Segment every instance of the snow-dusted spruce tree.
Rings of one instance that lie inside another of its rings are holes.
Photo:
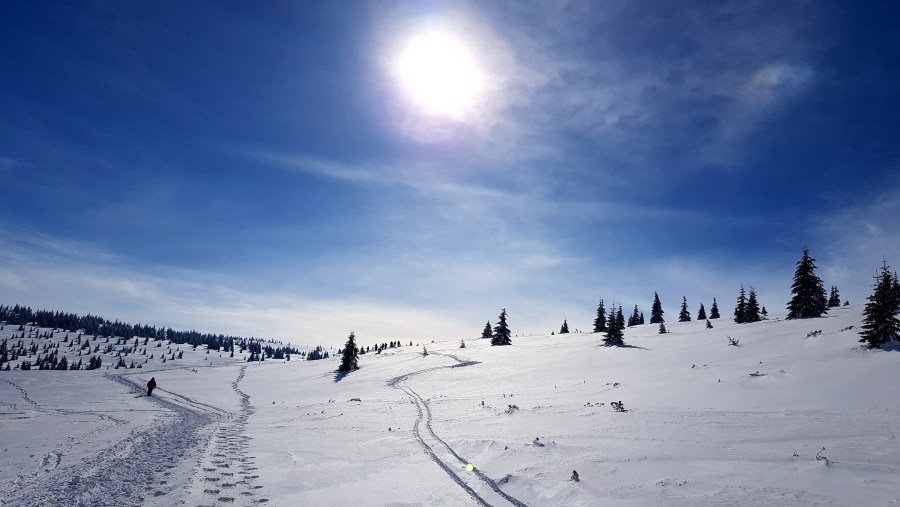
[[[888,265],[884,262],[880,272],[875,278],[874,291],[868,298],[864,311],[860,343],[864,343],[870,348],[877,348],[895,341],[900,341],[900,285],[896,272],[892,276]]]
[[[744,322],[748,323],[761,321],[760,309],[755,290],[752,286],[749,292],[749,294],[746,305],[744,317]]]
[[[624,345],[624,331],[624,319],[620,305],[617,312],[615,308],[615,304],[610,311],[608,321],[606,336],[603,341],[606,346],[620,346]]]
[[[827,312],[827,302],[825,290],[822,281],[815,273],[815,259],[810,257],[808,248],[804,247],[801,259],[797,263],[792,285],[792,298],[787,305],[788,312],[787,319],[819,317]]]
[[[605,312],[604,303],[603,299],[600,299],[598,304],[597,311],[597,315],[594,321],[594,325],[593,332],[596,333],[601,332],[605,332],[607,328],[607,318]]]
[[[491,326],[489,321],[488,321],[485,326],[483,330],[481,338],[486,339],[490,339],[492,336],[492,331]]]
[[[491,343],[492,346],[501,345],[511,345],[511,333],[506,322],[507,314],[505,308],[501,312],[498,323],[494,328]]]
[[[351,332],[345,345],[342,352],[342,360],[338,371],[345,372],[350,372],[359,369],[358,362],[358,349],[355,338],[355,334]]]
[[[836,307],[840,307],[841,305],[839,292],[836,286],[832,285],[831,288],[829,297],[827,305],[829,308]]]
[[[691,318],[688,309],[686,301],[686,297],[683,297],[683,302],[680,313],[678,318],[678,322],[687,322],[691,321]]]
[[[569,330],[566,319],[564,319],[564,321],[560,329],[559,334],[568,334],[569,332]]]
[[[657,293],[655,291],[654,296],[654,300],[652,306],[651,311],[650,324],[656,324],[664,322],[664,312],[662,309],[660,301]]]
[[[697,319],[698,321],[707,319],[706,312],[703,304],[701,302],[698,312]]]
[[[734,312],[734,321],[739,324],[746,322],[746,312],[747,302],[745,290],[742,284],[741,286],[739,294]]]
[[[712,306],[711,306],[709,318],[712,319],[716,319],[720,318],[720,315],[719,310],[717,304],[716,298],[714,298]]]

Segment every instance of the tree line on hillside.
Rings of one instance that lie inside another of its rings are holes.
[[[860,341],[872,348],[880,347],[892,342],[900,341],[900,285],[896,271],[892,274],[885,261],[880,273],[876,278],[875,290],[869,298],[865,310]],[[802,319],[820,317],[831,308],[840,306],[840,296],[837,287],[833,285],[827,299],[822,281],[815,273],[815,261],[809,254],[808,248],[804,247],[801,258],[797,263],[791,290],[792,297],[787,304],[787,319]],[[627,322],[624,317],[622,306],[614,303],[606,311],[604,299],[599,299],[592,332],[604,334],[603,343],[607,346],[625,346],[624,332],[627,327],[644,324],[644,316],[636,304]],[[751,287],[748,294],[741,284],[734,312],[734,321],[740,324],[758,322],[767,318],[767,309],[759,303],[755,289]],[[494,327],[487,320],[481,335],[481,339],[490,339],[492,346],[512,345],[511,333],[507,320],[507,310],[503,308]],[[338,371],[347,373],[357,370],[360,350],[356,343],[355,334],[351,332],[345,345],[341,351],[342,359]],[[649,323],[658,324],[661,335],[666,333],[664,313],[658,294],[654,292]],[[701,302],[697,315],[697,320],[705,320],[707,329],[713,328],[710,321],[721,318],[717,301],[714,296],[709,315]],[[682,299],[678,322],[691,322],[686,296]],[[564,319],[559,331],[560,335],[569,333],[569,323]],[[423,356],[427,355],[427,350],[423,350]]]
[[[900,283],[896,272],[892,273],[885,261],[876,279],[875,288],[866,305],[860,341],[870,348],[882,347],[892,342],[900,341]],[[832,308],[841,306],[841,297],[837,286],[832,285],[827,296],[822,280],[815,273],[816,267],[815,260],[810,256],[808,248],[804,247],[800,259],[797,263],[791,287],[791,298],[786,307],[788,311],[786,319],[801,319],[821,317]],[[614,304],[607,312],[604,300],[600,298],[593,325],[593,333],[605,333],[603,341],[608,346],[624,346],[624,330],[628,327],[645,324],[644,313],[635,305],[627,322],[624,318],[621,305]],[[760,303],[755,289],[751,286],[748,293],[741,284],[734,310],[734,322],[741,324],[768,320],[768,310]],[[491,339],[491,345],[511,345],[509,329],[506,322],[506,309],[502,309],[497,326],[492,329],[490,320],[485,325],[480,338]],[[663,309],[658,294],[654,292],[649,323],[659,325],[659,334],[667,333]],[[705,320],[707,329],[713,329],[711,321],[721,317],[717,301],[714,296],[708,315],[704,304],[700,304],[696,320]],[[686,297],[683,299],[677,322],[688,322],[692,320]],[[558,334],[569,334],[569,323],[564,319]],[[844,301],[843,306],[849,305],[849,301]]]
[[[282,344],[261,339],[227,336],[221,334],[201,333],[194,330],[188,331],[176,331],[171,328],[164,329],[153,326],[112,321],[94,315],[80,316],[76,314],[45,310],[34,311],[29,307],[17,304],[13,306],[0,305],[0,322],[6,322],[6,325],[18,325],[22,332],[26,324],[42,328],[57,329],[105,338],[118,337],[127,340],[138,337],[142,337],[158,341],[166,340],[176,344],[189,344],[195,349],[199,346],[206,346],[209,350],[229,352],[234,352],[236,347],[242,351],[249,351],[253,360],[268,358],[282,359],[294,354],[302,355],[301,351],[291,346],[273,346],[269,343]]]

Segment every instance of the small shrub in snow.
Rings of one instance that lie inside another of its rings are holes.
[[[615,412],[625,412],[627,411],[624,407],[623,403],[620,401],[614,401],[610,403],[611,408],[612,407]]]
[[[737,339],[735,339],[729,336],[727,336],[728,340],[728,344],[729,346],[733,346],[740,347],[739,340]]]
[[[507,414],[511,414],[519,410],[519,407],[516,405],[510,404],[505,412]]]
[[[570,479],[572,481],[579,482],[580,480],[579,476],[577,472],[578,471],[573,470],[572,475]]]
[[[812,337],[816,337],[822,334],[822,330],[815,330],[810,332],[805,336],[808,338]]]
[[[821,447],[823,448],[817,453],[816,458],[817,461],[825,461],[826,465],[830,465],[832,462],[825,456],[820,454],[825,450],[825,447]]]

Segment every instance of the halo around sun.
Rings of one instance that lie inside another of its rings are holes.
[[[431,115],[448,117],[460,120],[473,113],[477,107],[485,88],[485,78],[472,51],[461,39],[443,31],[429,30],[413,36],[403,47],[395,63],[395,72],[403,92],[416,108],[423,112]]]

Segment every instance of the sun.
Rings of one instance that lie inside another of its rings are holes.
[[[403,91],[417,108],[428,114],[459,119],[463,119],[477,109],[485,88],[485,80],[476,58],[462,40],[449,33],[440,31],[425,31],[411,38],[403,48],[396,62],[395,72]]]

